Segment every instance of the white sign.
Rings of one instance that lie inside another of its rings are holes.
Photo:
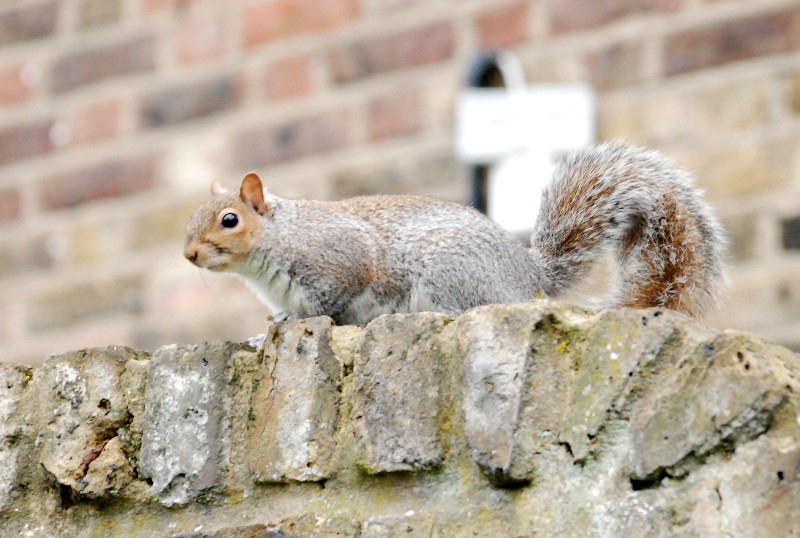
[[[506,87],[502,88],[467,87],[458,99],[456,114],[456,152],[464,162],[475,165],[489,165],[487,192],[487,215],[505,228],[519,235],[529,232],[534,226],[539,209],[542,189],[550,181],[556,163],[563,153],[590,145],[595,141],[595,99],[593,89],[587,84],[550,84],[528,85],[520,62],[512,53],[502,52],[493,57],[494,65],[499,69]]]
[[[539,210],[542,190],[552,176],[554,166],[553,160],[543,153],[524,152],[511,155],[497,162],[490,170],[487,188],[487,215],[504,228],[520,236],[529,234],[535,223]]]
[[[590,145],[595,138],[594,125],[595,109],[594,94],[588,85],[537,85],[520,88],[466,88],[458,100],[456,115],[457,119],[456,142],[457,153],[464,162],[475,164],[485,164],[497,161],[512,153],[531,151],[550,153],[557,153]]]

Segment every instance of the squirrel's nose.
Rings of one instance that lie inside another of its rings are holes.
[[[193,246],[187,246],[184,250],[184,257],[191,262],[194,263],[197,261],[198,255],[198,249]]]

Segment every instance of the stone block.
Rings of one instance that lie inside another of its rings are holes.
[[[163,347],[155,357],[126,348],[102,348],[53,356],[41,370],[0,364],[0,534],[12,536],[179,536],[195,538],[245,538],[291,536],[780,536],[800,533],[800,422],[800,355],[743,334],[711,330],[685,316],[660,309],[614,309],[594,314],[546,300],[528,304],[487,306],[471,310],[453,321],[444,315],[427,313],[383,316],[364,327],[334,327],[328,317],[274,324],[268,334],[242,344],[220,343]],[[253,454],[283,483],[316,478],[325,456],[332,462],[324,484],[253,485]]]
[[[606,440],[604,433],[614,421],[624,419],[651,374],[665,368],[661,351],[667,343],[677,349],[675,333],[709,334],[686,326],[688,317],[658,309],[644,310],[609,310],[597,315],[544,302],[527,305],[482,307],[466,313],[459,321],[459,336],[466,369],[465,434],[477,465],[498,485],[511,485],[528,482],[536,475],[538,457],[558,445],[565,445],[574,460],[584,461],[595,452],[597,445],[613,442],[613,435]]]
[[[675,356],[699,339],[698,334],[710,337],[711,333],[692,325],[690,318],[662,309],[634,310],[624,309],[603,311],[591,319],[591,323],[585,324],[580,334],[580,341],[573,342],[576,349],[572,355],[572,390],[568,404],[562,407],[564,412],[559,429],[559,440],[568,444],[575,459],[584,460],[593,452],[596,445],[609,441],[600,437],[613,421],[625,418],[633,402],[649,384],[649,379],[658,372],[670,369]],[[536,379],[538,374],[532,373],[531,378]],[[662,352],[668,344],[669,352]]]
[[[140,475],[152,479],[151,492],[166,506],[184,504],[213,489],[221,486],[227,462],[228,436],[226,389],[228,364],[235,345],[229,342],[209,342],[195,345],[167,345],[155,351],[147,376],[140,456]]]
[[[652,393],[633,405],[630,422],[632,436],[630,455],[633,477],[640,480],[657,478],[662,475],[681,477],[714,452],[727,452],[767,431],[779,406],[800,389],[796,374],[788,370],[786,364],[797,360],[788,350],[761,341],[749,335],[727,332],[700,344],[689,353],[679,357],[672,368],[659,374],[652,382]]]
[[[323,481],[333,473],[332,464],[338,415],[341,367],[330,345],[332,321],[330,317],[316,317],[298,321],[272,324],[264,343],[264,360],[256,377],[256,387],[252,395],[251,414],[252,419],[248,429],[247,450],[248,466],[255,482]]]
[[[38,384],[42,420],[45,426],[41,432],[40,462],[59,484],[70,487],[72,494],[97,498],[119,495],[133,479],[132,467],[122,449],[120,437],[132,421],[133,417],[121,378],[129,361],[147,359],[147,354],[127,347],[114,346],[72,352],[50,357],[43,366]],[[137,393],[143,389],[139,386],[126,388]]]
[[[28,449],[21,440],[26,428],[25,424],[26,418],[19,415],[18,410],[19,404],[34,372],[30,368],[9,364],[0,364],[0,513],[4,510],[16,497],[20,493],[19,488],[22,482],[20,459],[23,455],[23,451]]]
[[[449,317],[436,313],[384,315],[369,323],[365,330],[353,368],[353,382],[354,398],[352,417],[359,441],[359,465],[370,474],[401,471],[420,471],[439,464],[444,456],[439,437],[438,422],[440,395],[441,358],[436,336],[449,321]]]
[[[797,441],[800,436],[800,428],[797,421],[798,403],[795,399],[791,405],[778,412],[768,434],[759,436],[751,442],[738,447],[726,460],[724,467],[710,466],[703,479],[696,481],[688,491],[686,496],[689,501],[680,507],[688,520],[689,534],[700,536],[720,535],[739,536],[791,536],[800,532],[800,513],[797,509],[797,500],[800,495],[800,446]]]
[[[331,347],[342,367],[343,371],[351,373],[358,353],[358,347],[364,331],[363,327],[349,325],[343,326],[333,326],[331,329]]]
[[[134,467],[124,451],[121,436],[115,436],[104,445],[102,450],[91,463],[88,467],[82,481],[83,485],[82,494],[98,497],[118,496],[135,478]]]
[[[542,318],[542,309],[537,306],[531,305],[509,309],[498,306],[489,306],[467,311],[459,320],[459,346],[464,357],[465,371],[465,395],[464,399],[465,435],[475,461],[482,470],[494,481],[501,484],[527,481],[529,477],[525,469],[520,473],[510,474],[514,454],[516,433],[524,392],[525,379],[531,355],[530,336]]]
[[[494,305],[470,310],[458,320],[459,346],[464,358],[465,375],[464,420],[465,436],[475,462],[492,481],[500,485],[523,484],[531,479],[534,471],[533,456],[547,444],[556,443],[563,413],[568,406],[572,382],[569,373],[568,346],[574,346],[573,323],[586,317],[577,310],[571,313],[572,318],[559,316],[548,302],[505,306]]]

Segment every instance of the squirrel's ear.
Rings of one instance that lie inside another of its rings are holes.
[[[214,195],[225,193],[226,191],[217,180],[214,180],[211,185],[211,194]]]
[[[243,179],[240,190],[240,197],[243,202],[249,206],[261,216],[267,216],[269,209],[265,201],[263,187],[262,183],[258,175],[254,173],[250,173]]]

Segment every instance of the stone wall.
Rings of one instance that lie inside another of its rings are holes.
[[[365,327],[335,326],[325,317],[270,325],[265,336],[241,343],[221,342],[163,346],[152,354],[124,347],[95,348],[51,356],[41,368],[0,364],[0,525],[4,536],[171,536],[198,537],[363,536],[788,536],[800,533],[800,356],[744,333],[713,331],[681,315],[661,310],[613,310],[594,315],[546,302],[525,305],[481,307],[454,319],[439,314],[385,315]]]
[[[193,207],[205,198],[212,178],[231,188],[248,172],[257,171],[274,192],[290,197],[336,198],[374,192],[426,194],[467,202],[467,175],[453,155],[455,103],[469,65],[479,52],[503,47],[518,55],[530,82],[585,82],[597,89],[599,138],[623,137],[663,150],[694,172],[731,233],[734,266],[731,299],[712,324],[748,331],[800,350],[800,47],[797,37],[800,0],[323,0],[7,0],[0,2],[0,312],[0,361],[33,364],[60,350],[120,344],[151,350],[168,343],[198,341],[204,338],[240,340],[256,332],[266,311],[235,279],[204,277],[181,257],[185,223]]]

